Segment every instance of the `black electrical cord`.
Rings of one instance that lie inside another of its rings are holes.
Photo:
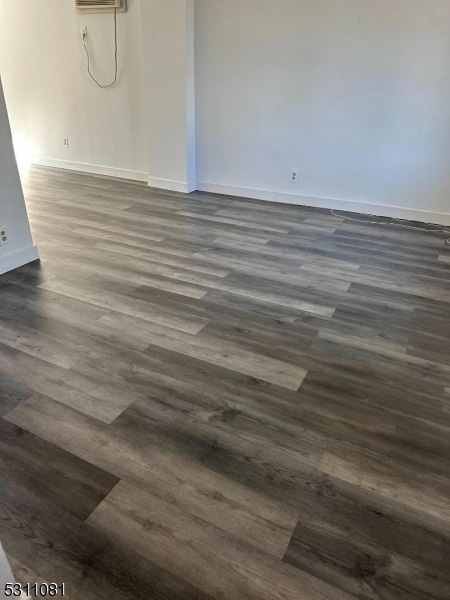
[[[89,51],[86,44],[86,37],[87,36],[83,35],[83,43],[87,58],[87,67],[88,73],[92,80],[96,83],[99,88],[105,89],[113,86],[117,83],[118,73],[118,49],[117,26],[117,7],[114,10],[114,27],[115,49],[115,74],[113,82],[109,84],[105,85],[100,84],[91,71],[90,64],[90,58]]]
[[[333,216],[343,219],[344,221],[348,221],[365,224],[377,225],[381,226],[382,225],[393,226],[413,230],[423,231],[429,233],[443,233],[450,234],[450,229],[434,229],[417,225],[409,225],[404,223],[404,219],[397,218],[391,217],[393,218],[386,217],[386,219],[390,219],[390,221],[373,221],[362,219],[356,219],[349,217],[345,215],[339,214],[334,210],[331,209],[330,212]],[[450,237],[444,242],[448,245],[450,245]],[[367,215],[370,217],[375,215]]]

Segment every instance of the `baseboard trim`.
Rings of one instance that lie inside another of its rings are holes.
[[[40,258],[37,246],[30,246],[13,252],[2,256],[0,254],[0,275],[23,266]]]
[[[187,194],[194,191],[188,182],[174,180],[164,179],[160,178],[148,177],[148,183],[149,187]]]
[[[450,213],[441,213],[410,208],[378,204],[366,203],[350,200],[300,195],[270,190],[242,187],[226,184],[221,184],[204,181],[198,182],[195,188],[189,182],[152,177],[148,177],[147,173],[86,163],[82,163],[41,157],[33,161],[38,165],[52,167],[139,181],[147,182],[149,187],[187,194],[196,190],[206,192],[287,204],[321,208],[339,210],[371,215],[381,216],[450,226]]]
[[[241,187],[224,184],[218,184],[204,181],[197,184],[198,191],[213,193],[274,202],[345,211],[371,215],[402,219],[450,226],[450,214],[433,212],[416,209],[376,204],[372,204],[346,200],[306,196],[274,191]]]
[[[93,164],[87,163],[83,163],[43,157],[33,159],[34,164],[38,165],[76,171],[113,177],[136,181],[147,182],[148,173],[130,170]]]

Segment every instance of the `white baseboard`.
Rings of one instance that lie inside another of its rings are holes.
[[[431,223],[450,227],[450,213],[441,213],[411,208],[359,202],[357,201],[308,196],[255,188],[249,188],[203,181],[197,182],[196,189],[200,191],[253,199],[304,206],[347,211],[364,214]],[[136,181],[145,181],[151,187],[187,194],[193,192],[195,187],[188,182],[152,177],[148,177],[147,173],[97,165],[40,157],[33,162],[38,165],[60,168],[121,178]]]
[[[18,250],[9,254],[0,255],[0,275],[25,265],[29,263],[39,259],[39,254],[37,246],[32,246],[19,250]]]
[[[34,158],[34,164],[42,166],[52,167],[82,172],[102,175],[136,181],[147,182],[147,173],[143,172],[111,167],[104,166],[86,163],[82,163],[44,157]]]
[[[209,182],[198,182],[197,187],[198,191],[255,199],[274,202],[346,211],[370,215],[381,216],[450,226],[450,214],[433,212],[417,209],[366,203],[328,198],[312,197],[274,191],[241,187],[224,184],[217,184]]]
[[[188,182],[151,177],[148,177],[148,183],[149,187],[167,190],[187,194],[194,191]]]

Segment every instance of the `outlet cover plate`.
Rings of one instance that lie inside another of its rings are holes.
[[[8,231],[6,227],[0,227],[0,245],[5,245],[9,243],[9,240]]]

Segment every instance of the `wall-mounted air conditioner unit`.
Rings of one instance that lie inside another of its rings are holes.
[[[83,13],[104,12],[114,12],[115,10],[118,12],[126,12],[127,8],[127,0],[75,0],[76,7],[78,11]]]

